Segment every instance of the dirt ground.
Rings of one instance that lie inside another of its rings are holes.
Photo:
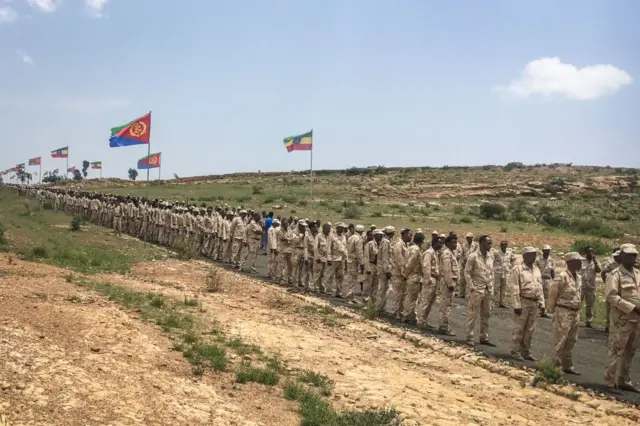
[[[0,254],[0,411],[14,425],[164,425],[173,423],[219,425],[297,425],[301,422],[296,403],[284,400],[281,388],[254,384],[236,385],[233,373],[208,373],[196,378],[181,353],[170,350],[173,344],[158,327],[142,321],[138,312],[126,309],[65,279],[66,270],[20,261]],[[381,329],[379,324],[341,316],[331,322],[319,315],[309,315],[299,308],[319,300],[301,298],[247,277],[221,270],[224,285],[222,292],[204,293],[205,277],[211,266],[203,262],[171,260],[138,264],[130,275],[104,275],[97,278],[140,291],[150,291],[179,300],[196,297],[202,305],[196,314],[202,324],[215,324],[272,354],[279,354],[291,369],[308,369],[328,375],[335,383],[333,406],[340,410],[394,407],[408,425],[523,425],[527,424],[630,425],[640,421],[638,410],[616,402],[595,398],[577,388],[570,389],[576,400],[523,384],[531,380],[529,373],[503,365],[493,373],[470,351],[427,338],[429,345],[417,345]]]

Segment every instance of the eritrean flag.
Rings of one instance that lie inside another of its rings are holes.
[[[64,147],[59,149],[58,149],[51,152],[52,159],[53,158],[68,158],[68,147]]]
[[[297,151],[308,151],[312,150],[312,131],[301,135],[288,137],[283,140],[284,145],[288,152]]]
[[[119,147],[143,144],[148,144],[150,141],[150,129],[151,113],[146,114],[146,115],[119,127],[115,127],[111,129],[111,135],[109,142],[110,147]]]
[[[161,167],[160,166],[161,153],[155,153],[142,158],[138,161],[137,168],[140,169],[149,169]]]
[[[91,168],[94,169],[102,169],[102,162],[98,161],[100,162],[92,162],[91,164]]]
[[[25,169],[25,163],[20,163],[22,164],[17,164],[15,168],[16,169]]]
[[[67,173],[75,173],[76,169],[74,165],[73,167],[72,167],[68,169],[67,168]]]
[[[39,157],[35,158],[29,159],[29,166],[32,166],[41,165],[41,157]]]

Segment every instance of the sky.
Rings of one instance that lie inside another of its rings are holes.
[[[193,0],[0,0],[0,171],[42,155],[42,171],[65,167],[65,160],[50,158],[50,151],[69,145],[69,166],[81,167],[83,160],[103,162],[104,176],[123,177],[147,152],[147,146],[108,148],[109,130],[152,111],[151,152],[162,152],[162,177],[265,171],[303,170],[310,168],[310,152],[287,153],[281,139],[313,129],[313,169],[336,169],[354,166],[425,166],[571,162],[575,164],[640,167],[640,2],[633,0],[536,0],[439,1],[423,0],[239,0],[233,1]]]

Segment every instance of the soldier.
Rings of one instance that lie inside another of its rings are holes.
[[[223,223],[223,228],[222,261],[226,263],[231,263],[231,254],[232,236],[230,231],[231,229],[231,223],[234,216],[232,212],[227,212],[226,217]]]
[[[278,245],[277,232],[281,222],[277,219],[272,220],[272,225],[269,230],[268,241],[268,277],[276,281],[280,279],[281,268],[278,267]]]
[[[616,248],[613,253],[611,261],[604,266],[601,275],[602,280],[606,283],[606,277],[617,268],[619,267],[620,263],[620,249]],[[605,297],[606,315],[606,320],[605,333],[609,333],[610,317],[610,306]]]
[[[417,299],[420,292],[420,285],[422,277],[422,248],[424,241],[424,234],[416,232],[413,238],[413,242],[407,251],[406,260],[403,270],[403,274],[406,281],[406,291],[402,305],[403,309],[401,313],[401,318],[403,322],[415,322],[415,311]]]
[[[348,279],[345,299],[351,304],[355,302],[354,298],[355,290],[358,285],[358,274],[364,272],[364,247],[361,234],[364,230],[364,225],[358,225],[354,227],[354,233],[347,239],[347,265]]]
[[[383,230],[384,234],[384,237],[380,242],[378,246],[377,264],[378,272],[378,285],[377,300],[380,311],[385,307],[387,294],[389,287],[389,281],[391,277],[392,266],[391,261],[391,241],[395,234],[395,228],[392,226],[388,226]]]
[[[282,221],[277,233],[279,260],[279,267],[284,273],[282,282],[291,285],[293,284],[293,245],[295,236],[293,230],[289,227],[289,223],[286,219]]]
[[[244,257],[239,268],[241,271],[246,261],[248,261],[250,266],[250,272],[257,273],[255,266],[255,262],[257,258],[258,251],[260,250],[261,242],[263,234],[263,229],[260,223],[260,213],[254,213],[252,221],[249,224],[246,229],[247,237],[246,235],[247,247],[247,251],[246,249],[247,256]]]
[[[298,222],[298,228],[294,231],[293,250],[293,284],[300,288],[303,287],[303,274],[305,265],[308,259],[308,255],[306,254],[306,243],[307,223],[303,220]]]
[[[494,286],[494,301],[498,301],[499,307],[506,308],[505,301],[505,294],[510,272],[512,268],[515,264],[516,258],[511,249],[508,249],[508,242],[504,239],[500,244],[500,249],[494,251],[494,277],[495,281]]]
[[[241,252],[243,247],[246,242],[246,224],[243,220],[247,214],[246,210],[241,210],[238,216],[234,217],[230,226],[230,234],[232,241],[232,252],[231,259],[234,267],[240,268]]]
[[[582,278],[579,273],[582,263],[582,259],[579,253],[575,252],[565,254],[564,259],[567,265],[567,269],[558,275],[550,285],[548,308],[553,315],[552,326],[552,331],[554,351],[553,362],[562,367],[565,374],[581,375],[574,368],[572,358],[572,352],[577,341],[580,312],[582,283]]]
[[[323,224],[322,228],[322,232],[318,233],[314,242],[314,256],[316,263],[314,271],[315,273],[314,291],[322,293],[326,291],[324,284],[324,276],[328,274],[327,268],[327,264],[329,257],[329,238],[331,234],[331,223],[327,223]]]
[[[583,288],[582,295],[586,302],[586,328],[593,328],[592,323],[595,312],[596,288],[596,275],[601,272],[601,268],[597,261],[592,247],[585,247],[585,259],[583,259],[582,267],[581,271]]]
[[[403,269],[406,263],[407,252],[408,250],[407,244],[411,241],[412,235],[411,230],[407,229],[403,229],[400,234],[400,238],[395,244],[392,249],[391,258],[391,278],[384,308],[385,312],[392,317],[398,317],[402,312],[402,304],[406,291],[406,281]]]
[[[345,234],[346,225],[340,222],[336,224],[336,232],[329,236],[327,252],[328,252],[327,269],[325,272],[325,279],[323,284],[327,293],[331,293],[334,297],[343,298],[343,290],[342,286],[344,277],[344,268],[343,263],[347,257],[346,238]]]
[[[513,359],[521,361],[527,360],[536,361],[531,352],[531,342],[536,323],[536,318],[545,307],[542,285],[542,275],[540,270],[535,264],[537,253],[535,248],[526,246],[523,250],[523,263],[515,267],[511,273],[509,285],[514,314],[512,322],[512,344],[511,355]]]
[[[305,236],[305,248],[307,255],[307,261],[304,270],[304,275],[303,280],[305,293],[309,292],[310,287],[310,283],[315,283],[315,240],[318,233],[318,227],[316,222],[310,221],[312,222],[307,222],[308,226],[308,231]]]
[[[448,336],[455,336],[455,332],[450,327],[450,320],[452,301],[453,297],[460,275],[460,270],[458,260],[455,254],[457,246],[457,236],[452,233],[445,240],[445,247],[440,258],[439,269],[441,279],[440,298],[440,302],[439,313],[440,311],[439,333]]]
[[[480,344],[496,347],[489,340],[488,330],[494,292],[493,285],[494,285],[493,266],[494,257],[490,252],[492,241],[488,235],[484,235],[479,238],[479,250],[469,255],[465,268],[465,278],[470,292],[469,299],[467,321],[468,321],[467,340],[467,345],[474,346],[474,330],[478,314],[480,317]]]
[[[378,289],[378,279],[377,258],[379,245],[385,234],[380,230],[376,229],[370,232],[372,237],[365,245],[364,250],[365,278],[363,288],[363,303],[368,303],[371,297],[375,301]]]
[[[634,268],[638,253],[634,244],[623,244],[620,248],[620,266],[613,271],[607,278],[605,289],[605,298],[611,306],[611,313],[610,334],[608,340],[608,353],[605,368],[605,383],[611,389],[615,388],[638,393],[640,391],[633,386],[630,375],[630,371],[635,353],[640,337],[639,321],[640,317],[640,272]]]
[[[549,286],[551,282],[555,277],[555,273],[554,262],[550,255],[551,251],[551,247],[548,245],[544,245],[542,249],[542,256],[537,258],[535,264],[541,272],[543,292],[545,303],[548,303]],[[545,309],[540,312],[540,316],[548,318],[551,317]]]
[[[122,209],[120,201],[116,201],[113,210],[113,227],[116,234],[117,235],[121,235],[122,229]]]
[[[417,303],[416,316],[416,321],[419,328],[433,328],[428,323],[428,318],[434,302],[437,296],[439,274],[439,263],[437,253],[441,248],[443,241],[438,238],[432,238],[430,247],[423,254],[421,259],[422,273],[422,286]]]

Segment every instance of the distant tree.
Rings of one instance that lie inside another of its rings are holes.
[[[179,179],[179,176],[178,175],[174,173],[173,177],[174,175],[174,179]]]
[[[83,176],[82,172],[78,170],[74,170],[73,176],[73,180],[74,180],[78,181],[83,180]]]
[[[32,177],[33,176],[29,173],[28,173],[21,169],[16,174],[18,180],[23,184],[26,182],[31,181]]]
[[[128,171],[129,179],[135,181],[138,175],[138,171],[136,169],[130,168]]]
[[[89,161],[85,160],[84,160],[82,164],[82,173],[84,177],[85,178],[86,178],[88,174],[87,170],[89,169],[90,165]]]

